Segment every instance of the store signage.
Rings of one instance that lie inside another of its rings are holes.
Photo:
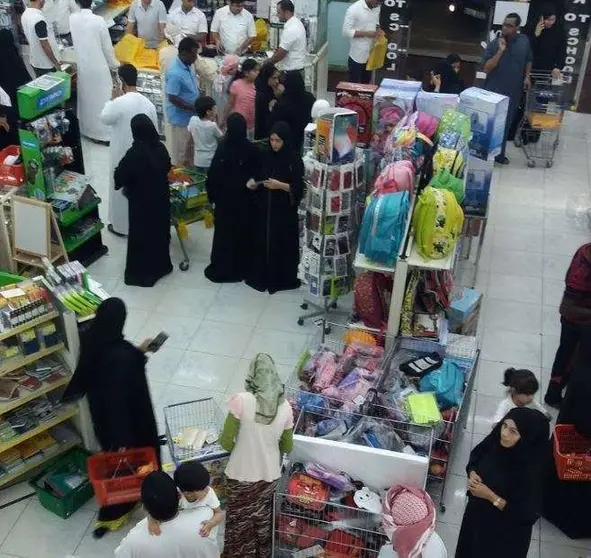
[[[380,21],[380,26],[384,31],[388,38],[388,42],[385,65],[384,68],[389,71],[397,72],[399,68],[401,60],[407,53],[405,46],[405,39],[409,26],[409,0],[383,0],[381,8]]]
[[[564,81],[568,84],[576,83],[577,77],[584,68],[581,67],[583,60],[585,48],[585,44],[588,36],[591,20],[590,8],[591,0],[565,0],[565,7],[564,24],[567,40],[565,63],[563,70]]]

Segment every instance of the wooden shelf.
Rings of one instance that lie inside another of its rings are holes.
[[[72,448],[77,446],[81,443],[79,439],[78,439],[60,444],[54,451],[43,456],[43,459],[34,461],[27,463],[16,471],[6,476],[0,478],[0,487],[7,485],[25,474],[50,461]]]
[[[59,317],[59,313],[55,311],[51,312],[16,327],[6,331],[0,332],[0,341],[6,339],[40,325],[55,318]]]
[[[31,364],[42,358],[50,355],[64,349],[64,343],[58,343],[57,345],[47,348],[45,348],[40,351],[21,358],[12,360],[0,367],[0,377],[20,368]]]
[[[68,407],[51,420],[43,423],[37,427],[26,432],[21,435],[1,444],[0,445],[0,454],[16,446],[25,441],[30,439],[43,432],[75,416],[78,412],[78,409],[76,405]]]
[[[31,401],[60,387],[67,385],[71,379],[71,375],[68,375],[63,378],[53,383],[44,383],[42,387],[32,392],[30,392],[24,388],[20,387],[21,392],[26,392],[26,395],[22,396],[13,400],[0,403],[0,416]]]

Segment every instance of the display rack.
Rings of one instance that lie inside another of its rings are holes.
[[[157,128],[159,133],[162,138],[164,137],[165,123],[165,118],[164,113],[165,109],[164,102],[164,81],[160,72],[156,70],[140,69],[138,72],[138,78],[137,91],[142,94],[152,102],[156,108],[157,118]]]

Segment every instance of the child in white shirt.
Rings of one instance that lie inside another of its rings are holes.
[[[217,149],[218,143],[223,135],[217,124],[217,111],[215,102],[212,97],[204,96],[200,96],[195,103],[195,109],[197,116],[192,116],[187,127],[193,140],[194,158],[194,165],[198,168],[205,171],[209,169],[213,158]]]
[[[209,537],[216,541],[218,528],[224,517],[220,502],[214,490],[210,485],[211,479],[209,472],[202,464],[196,461],[189,461],[179,465],[174,474],[174,480],[181,493],[180,510],[192,510],[198,508],[209,508],[213,513],[213,518],[200,524],[199,533],[202,537]],[[154,535],[160,535],[159,523],[150,519],[149,524],[149,532]]]
[[[500,402],[493,419],[493,427],[504,418],[507,413],[512,409],[518,407],[526,407],[538,410],[549,417],[548,411],[539,403],[535,399],[535,395],[539,388],[539,383],[534,373],[526,369],[520,369],[510,368],[505,371],[503,385],[507,387],[507,397]]]

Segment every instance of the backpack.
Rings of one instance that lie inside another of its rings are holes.
[[[458,203],[462,203],[465,197],[465,184],[464,179],[455,177],[448,169],[440,168],[432,178],[428,185],[438,189],[443,189],[451,191],[455,196]]]
[[[359,251],[371,261],[390,266],[395,264],[405,231],[406,220],[410,204],[408,191],[389,193],[377,196],[372,196],[369,204],[365,211],[361,226],[359,241]]]
[[[441,367],[428,373],[422,377],[419,383],[419,390],[422,392],[434,392],[439,407],[445,409],[461,405],[465,374],[463,369],[455,363],[449,360],[445,359]]]
[[[443,134],[447,132],[456,132],[467,142],[469,142],[472,136],[470,117],[452,108],[445,109],[441,118],[437,132],[438,139]]]
[[[397,128],[406,127],[415,128],[421,133],[431,139],[436,133],[438,129],[439,123],[438,119],[424,112],[417,111],[407,116],[399,122]]]
[[[453,175],[457,177],[461,177],[465,168],[466,160],[462,153],[454,149],[446,148],[439,146],[436,150],[433,156],[433,169],[436,173],[440,170],[448,170]]]
[[[374,187],[374,194],[382,194],[407,190],[411,190],[414,182],[414,174],[415,170],[412,162],[405,160],[401,160],[387,165],[382,171],[376,180]]]
[[[464,220],[464,214],[454,195],[449,190],[436,189],[428,185],[417,199],[412,222],[418,252],[426,259],[443,259],[451,253],[461,234]]]
[[[360,274],[355,278],[354,287],[354,301],[353,305],[354,311],[357,316],[366,326],[382,330],[388,321],[389,301],[393,287],[393,277],[379,273],[370,272]]]

